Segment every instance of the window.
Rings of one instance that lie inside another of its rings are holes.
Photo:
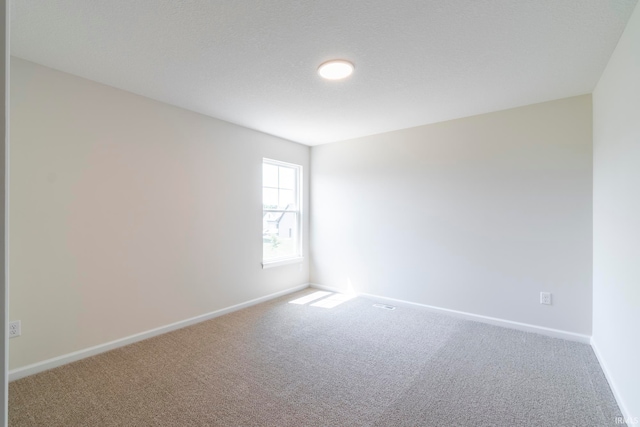
[[[301,237],[301,166],[267,159],[263,159],[263,173],[262,186],[263,208],[263,268],[302,260]]]

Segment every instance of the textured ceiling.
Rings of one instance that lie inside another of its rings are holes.
[[[291,140],[313,145],[415,126],[591,92],[598,81],[637,0],[321,0],[232,1],[228,0],[15,0],[11,2],[11,54],[50,67]],[[345,58],[356,64],[355,74],[344,82],[322,81],[315,72],[320,63],[333,58]]]

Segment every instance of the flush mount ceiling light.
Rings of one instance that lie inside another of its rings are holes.
[[[343,79],[349,76],[353,73],[354,66],[351,62],[344,60],[331,60],[324,63],[319,66],[318,71],[319,75],[324,78],[330,80],[338,80]]]

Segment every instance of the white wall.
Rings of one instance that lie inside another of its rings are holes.
[[[640,421],[640,6],[637,6],[593,94],[594,174],[594,253],[593,342],[600,356],[602,364],[617,395],[622,411],[629,417],[635,417]]]
[[[10,368],[16,368],[203,314],[308,282],[308,263],[262,270],[261,158],[266,157],[303,165],[304,182],[308,183],[309,148],[30,63],[13,57],[11,72],[11,238],[10,254],[11,318],[22,320],[22,336],[10,340]],[[308,260],[308,243],[303,250]]]
[[[345,289],[351,284],[356,291],[583,334],[591,334],[592,260],[592,147],[591,96],[587,95],[321,146],[312,147],[312,254],[311,281],[321,285]],[[539,291],[553,292],[553,306],[539,305]]]

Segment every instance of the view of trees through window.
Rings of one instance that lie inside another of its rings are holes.
[[[291,258],[300,256],[299,233],[300,220],[299,201],[299,184],[300,166],[264,159],[263,166],[263,261]]]

